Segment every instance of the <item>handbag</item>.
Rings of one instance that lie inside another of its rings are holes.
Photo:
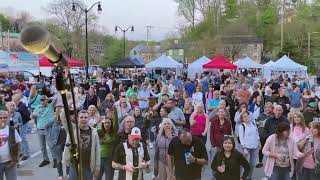
[[[312,155],[313,159],[316,164],[316,166],[314,170],[314,174],[316,175],[320,175],[320,162],[318,161],[317,160],[313,152]],[[311,142],[311,146],[314,150],[314,142]]]

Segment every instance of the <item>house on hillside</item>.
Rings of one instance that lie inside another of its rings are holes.
[[[183,44],[179,44],[176,40],[174,44],[167,47],[165,51],[165,52],[167,56],[171,56],[174,59],[179,62],[185,62],[185,52],[187,48],[187,46]]]
[[[236,35],[232,36],[217,36],[215,40],[216,44],[216,52],[223,54],[226,57],[234,61],[248,56],[260,63],[261,61],[261,57],[263,50],[263,41],[262,39],[252,35]]]
[[[129,54],[130,58],[133,58],[144,59],[144,63],[148,63],[153,60],[160,56],[163,52],[164,51],[162,47],[160,46],[147,46],[141,43],[142,44],[139,44],[133,48],[131,49]]]

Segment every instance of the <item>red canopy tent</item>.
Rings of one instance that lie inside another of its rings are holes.
[[[66,57],[69,64],[69,66],[74,67],[80,67],[85,65],[85,62],[80,60],[73,59],[69,57]],[[41,57],[39,61],[39,66],[42,67],[52,67],[55,65],[51,63],[47,57]]]
[[[203,68],[210,69],[237,69],[237,66],[228,61],[226,58],[219,54],[214,57],[216,58],[214,58],[208,63],[203,65]]]

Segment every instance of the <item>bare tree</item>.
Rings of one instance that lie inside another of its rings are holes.
[[[75,2],[79,4],[83,7],[86,7],[82,0],[52,0],[47,6],[44,10],[50,15],[54,17],[53,22],[52,20],[53,25],[58,26],[59,30],[58,32],[53,29],[50,32],[57,36],[61,40],[67,54],[71,55],[72,53],[70,51],[74,50],[76,51],[75,55],[78,56],[81,52],[82,48],[81,44],[83,39],[82,38],[85,26],[85,15],[83,11],[78,10],[74,12],[72,9],[72,2]],[[88,13],[88,27],[94,28],[94,26],[89,26],[94,23],[97,17],[93,11]],[[71,48],[75,46],[75,49]]]
[[[191,23],[192,27],[196,26],[195,25],[196,17],[196,11],[197,9],[196,4],[196,0],[175,0],[175,1],[178,5],[178,14],[182,16],[190,23]]]

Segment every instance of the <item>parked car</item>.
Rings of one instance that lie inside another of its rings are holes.
[[[85,74],[85,70],[81,67],[74,67],[70,69],[70,73],[73,74],[81,74],[79,73],[84,74]]]

